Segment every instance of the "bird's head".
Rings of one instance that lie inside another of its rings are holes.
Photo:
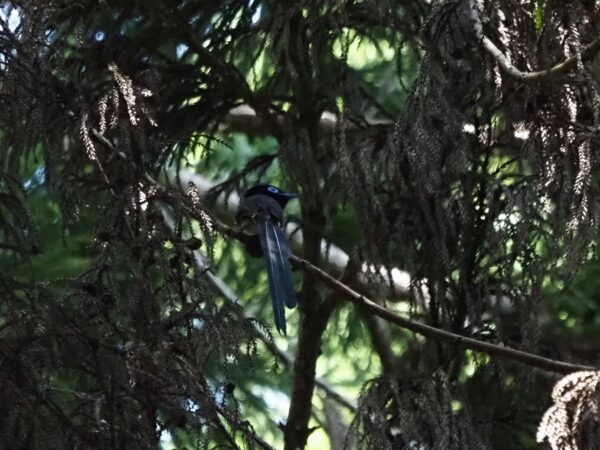
[[[263,195],[271,197],[275,200],[284,208],[289,200],[297,197],[297,195],[292,193],[286,192],[274,186],[270,185],[257,185],[247,190],[244,195],[244,198],[247,198],[258,195]]]

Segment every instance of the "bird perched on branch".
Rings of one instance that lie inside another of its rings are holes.
[[[238,209],[236,220],[245,236],[244,244],[249,254],[256,257],[264,256],[267,266],[269,286],[274,312],[275,324],[278,331],[286,335],[286,325],[284,305],[290,308],[296,307],[297,301],[293,285],[290,260],[291,251],[287,237],[282,229],[283,221],[283,210],[290,199],[298,197],[294,194],[282,191],[276,187],[268,185],[257,185],[246,191]]]

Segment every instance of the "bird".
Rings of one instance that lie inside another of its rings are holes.
[[[249,255],[257,257],[264,256],[266,263],[270,293],[273,305],[275,325],[278,331],[285,336],[287,331],[284,305],[292,309],[298,304],[292,278],[290,261],[291,251],[288,239],[282,228],[284,220],[283,211],[287,203],[298,195],[286,192],[274,186],[261,184],[252,187],[245,192],[238,208],[235,221],[240,225],[243,237],[243,242]]]

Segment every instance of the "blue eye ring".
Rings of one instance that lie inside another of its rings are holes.
[[[280,191],[276,188],[272,186],[268,186],[270,187],[267,187],[267,191],[268,191],[275,194],[279,193]]]

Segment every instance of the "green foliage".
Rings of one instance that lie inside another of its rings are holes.
[[[535,27],[537,32],[541,34],[544,24],[544,16],[546,5],[546,1],[544,0],[537,0],[535,6]]]
[[[581,345],[578,338],[583,339],[595,339],[600,333],[600,298],[598,298],[600,274],[600,262],[596,251],[592,259],[583,266],[574,278],[563,285],[553,285],[548,290],[548,305],[550,309],[553,325],[563,328],[572,341],[574,345]]]

